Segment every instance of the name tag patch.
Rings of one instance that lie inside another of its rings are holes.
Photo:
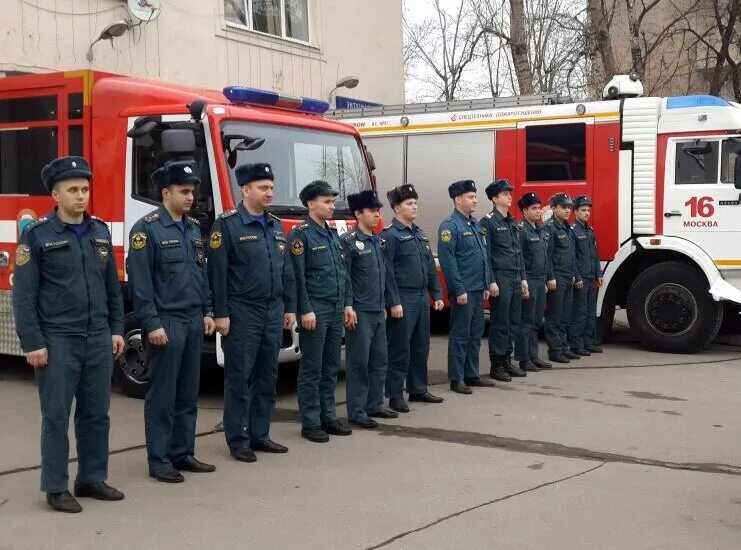
[[[241,242],[252,241],[257,241],[259,236],[255,235],[243,235],[239,237],[239,241]]]
[[[45,250],[49,250],[61,248],[66,247],[70,245],[70,241],[68,240],[64,240],[60,241],[46,242],[43,245]]]
[[[171,247],[177,247],[181,246],[181,241],[177,239],[166,239],[168,240],[164,240],[160,241],[160,246],[168,248]]]

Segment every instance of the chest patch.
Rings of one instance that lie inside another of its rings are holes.
[[[239,237],[239,241],[242,242],[253,241],[257,241],[259,236],[255,235],[243,235]]]
[[[43,245],[45,250],[50,250],[62,248],[66,247],[70,245],[70,240],[59,240],[61,241],[45,242]]]
[[[361,241],[356,241],[355,244],[358,250],[363,251],[365,248],[365,244]]]

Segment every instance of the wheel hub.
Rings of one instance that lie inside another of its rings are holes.
[[[680,336],[688,332],[697,321],[698,313],[697,303],[693,295],[687,288],[675,283],[665,283],[653,289],[646,299],[645,308],[646,318],[653,329],[660,333],[670,336]]]
[[[125,336],[125,349],[120,359],[121,371],[128,379],[137,384],[147,384],[148,378],[147,353],[142,341],[141,330],[137,330],[129,332]]]

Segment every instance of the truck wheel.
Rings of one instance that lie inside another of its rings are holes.
[[[149,373],[146,348],[142,340],[142,332],[135,317],[131,314],[126,315],[124,335],[125,348],[123,354],[114,362],[113,378],[115,383],[126,396],[134,398],[144,398],[147,389]]]
[[[645,348],[655,351],[679,353],[696,353],[708,347],[717,334],[723,319],[723,311],[722,304],[714,301],[708,290],[708,284],[703,274],[693,267],[680,262],[663,262],[650,267],[638,275],[629,289],[627,303],[628,319],[632,330],[634,330]]]

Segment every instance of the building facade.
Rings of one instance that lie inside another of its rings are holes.
[[[341,95],[378,103],[401,103],[404,99],[402,60],[402,0],[163,0],[155,1],[137,0],[0,0],[0,72],[6,75],[80,69],[93,69],[216,89],[237,84],[278,91],[285,94],[327,98],[340,77],[357,76],[360,83],[352,90],[339,89]],[[96,42],[103,31],[118,22],[121,36]],[[160,7],[154,13],[147,5]]]

